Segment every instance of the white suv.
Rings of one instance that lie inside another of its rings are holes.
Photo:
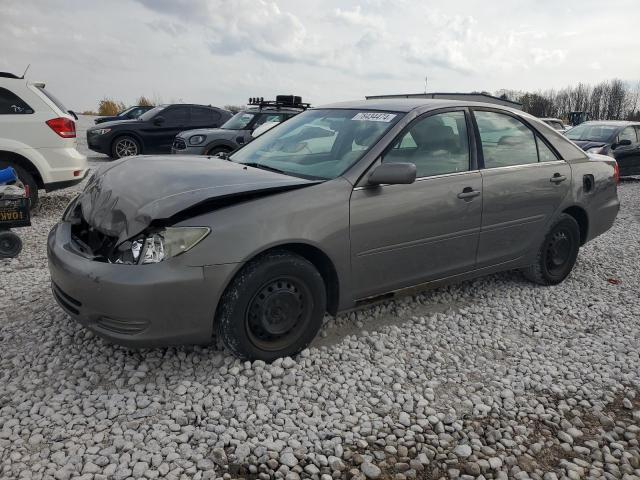
[[[86,157],[76,150],[76,132],[74,118],[56,98],[46,91],[44,83],[27,81],[10,73],[0,72],[0,169],[11,166],[15,169],[22,182],[28,187],[32,208],[38,201],[38,189],[49,191],[68,187],[82,181],[88,171]]]

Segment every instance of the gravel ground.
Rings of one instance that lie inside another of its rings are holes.
[[[46,234],[74,193],[67,191],[44,196],[31,228],[20,230],[26,245],[19,259],[0,261],[0,478],[110,479],[307,478],[326,480],[333,478],[456,478],[473,479],[640,478],[640,275],[640,182],[624,182],[620,187],[622,210],[612,230],[582,248],[575,271],[561,286],[547,288],[531,285],[515,273],[500,274],[371,307],[327,321],[320,338],[296,359],[285,358],[270,365],[238,361],[216,346],[132,351],[108,344],[77,325],[58,308],[50,295],[45,246]]]

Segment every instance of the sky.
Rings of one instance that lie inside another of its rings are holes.
[[[131,104],[142,94],[160,101],[222,105],[246,103],[249,96],[274,97],[278,94],[296,94],[315,105],[379,94],[424,92],[426,76],[428,92],[495,91],[502,88],[533,91],[562,87],[579,82],[593,83],[614,78],[632,82],[640,81],[640,36],[636,35],[640,18],[639,0],[488,0],[354,0],[0,0],[0,70],[19,74],[31,63],[27,78],[45,81],[48,88],[70,108],[80,111],[97,108],[99,99],[109,97]]]

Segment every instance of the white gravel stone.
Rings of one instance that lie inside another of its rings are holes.
[[[620,184],[621,210],[612,230],[582,247],[574,271],[564,283],[550,288],[528,284],[517,272],[503,273],[394,300],[325,320],[323,332],[301,355],[272,363],[239,361],[215,346],[133,350],[111,345],[79,326],[55,304],[50,291],[46,257],[46,235],[72,196],[71,190],[44,194],[32,226],[18,231],[26,244],[19,258],[0,262],[0,478],[71,478],[94,475],[94,479],[159,478],[233,478],[233,463],[253,468],[258,478],[349,476],[353,468],[358,478],[409,477],[422,465],[418,479],[437,468],[440,476],[447,476],[450,469],[461,475],[499,479],[517,477],[525,464],[531,466],[530,478],[572,478],[582,469],[584,478],[634,478],[640,475],[639,431],[633,429],[640,423],[640,338],[638,332],[640,277],[640,181]],[[103,156],[90,159],[93,165],[106,162]],[[311,464],[320,470],[310,474]]]

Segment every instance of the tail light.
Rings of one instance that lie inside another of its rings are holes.
[[[616,160],[615,162],[614,160],[614,179],[616,184],[620,183],[619,182],[620,175],[619,174],[619,167]]]
[[[73,120],[63,117],[59,117],[46,121],[46,124],[57,134],[61,137],[66,138],[76,138],[76,132],[75,123]]]

